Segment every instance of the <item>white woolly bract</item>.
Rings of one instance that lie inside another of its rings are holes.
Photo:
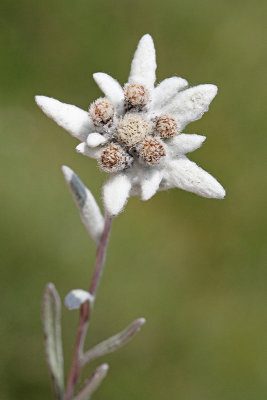
[[[163,175],[162,171],[159,170],[155,168],[147,168],[140,171],[140,195],[142,200],[148,200],[155,195],[159,188]]]
[[[192,152],[199,148],[205,140],[206,138],[205,136],[194,134],[180,134],[168,140],[168,152],[174,159],[177,155],[186,154]]]
[[[128,176],[124,173],[120,173],[113,176],[103,185],[103,201],[106,212],[111,216],[115,216],[120,213],[123,209],[128,199],[130,193],[131,187],[131,181]]]
[[[203,84],[205,85],[200,85],[190,88],[178,93],[164,108],[163,106],[162,112],[165,113],[165,112],[175,116],[177,120],[180,129],[183,129],[188,123],[192,122],[201,118],[204,112],[208,111],[211,102],[217,93],[217,86],[210,84]]]
[[[93,148],[98,146],[107,142],[107,139],[102,135],[96,132],[92,133],[90,133],[87,138],[86,142],[88,146]]]
[[[116,108],[118,112],[121,112],[123,107],[124,99],[124,93],[122,88],[118,81],[113,78],[107,74],[99,72],[100,73],[94,73],[93,76],[94,80],[105,95],[113,104]]]
[[[195,163],[184,157],[181,158],[176,160],[169,161],[165,170],[164,171],[164,175],[162,183],[162,188],[165,189],[176,187],[199,195],[200,196],[208,198],[214,198],[221,199],[225,197],[225,191],[218,181],[208,173],[201,168]]]
[[[164,79],[163,81],[159,83],[153,91],[152,94],[151,109],[159,109],[168,103],[171,99],[174,96],[180,91],[184,89],[188,86],[188,82],[184,79],[179,77],[172,77],[170,78]]]
[[[86,228],[94,241],[98,244],[104,229],[104,219],[98,206],[92,194],[79,178],[69,167],[63,165],[62,169],[65,179],[69,187],[79,211],[81,219]]]
[[[157,65],[156,64],[156,58],[154,45],[152,37],[148,34],[146,34],[140,40],[132,61],[130,74],[128,81],[130,83],[135,83],[143,85],[149,89],[153,89],[156,78],[156,74],[155,73]]]
[[[55,99],[44,96],[35,96],[35,100],[37,104],[48,117],[52,119],[60,126],[69,132],[73,136],[81,141],[85,141],[89,133],[94,131],[94,125],[90,117],[87,112],[73,105],[63,103]]]
[[[88,292],[81,289],[76,289],[71,291],[65,296],[64,303],[65,305],[69,310],[78,309],[80,308],[82,304],[86,302],[86,301],[93,302],[94,300],[93,296]]]
[[[102,150],[102,148],[96,147],[97,148],[92,148],[87,145],[87,143],[83,142],[76,147],[76,151],[81,154],[86,156],[90,158],[97,159],[100,157]]]

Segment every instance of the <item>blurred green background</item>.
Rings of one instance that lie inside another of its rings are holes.
[[[267,6],[263,1],[197,0],[139,0],[135,1],[81,0],[18,0],[14,2],[2,0],[0,7],[0,127],[1,203],[0,212],[1,239],[0,398],[4,400],[42,400],[53,399],[44,357],[40,312],[42,290],[49,280],[55,283],[62,297],[73,288],[86,288],[93,270],[95,247],[83,227],[60,170],[62,164],[72,166],[100,201],[102,183],[107,177],[96,168],[96,163],[75,153],[77,142],[39,111],[33,100],[34,94],[44,94],[86,109],[92,100],[101,95],[92,78],[92,72],[102,71],[109,73],[123,83],[127,80],[132,55],[141,36],[148,32],[153,36],[157,51],[158,81],[176,74],[185,78],[192,84],[213,83],[219,86],[219,94],[203,119],[189,126],[185,132],[208,135],[204,147],[190,157],[215,176],[228,190],[224,201],[209,200],[178,190],[160,193],[147,203],[131,197],[124,213],[114,221],[106,268],[99,292],[87,344],[91,345],[119,331],[134,319],[143,316],[147,318],[147,323],[137,337],[123,349],[104,358],[111,366],[108,377],[93,399],[159,400],[163,398],[185,400],[265,400],[267,393],[267,350],[266,237],[266,196],[264,148],[266,144],[266,129],[264,125],[264,96],[266,60],[264,45]],[[70,364],[78,315],[63,309],[63,327],[66,368]],[[86,370],[87,376],[93,369],[96,363]]]

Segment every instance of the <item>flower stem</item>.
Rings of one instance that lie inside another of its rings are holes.
[[[89,322],[93,305],[94,304],[87,301],[81,306],[80,313],[80,318],[78,328],[74,353],[66,391],[65,396],[65,400],[71,400],[76,386],[78,382],[82,366],[81,361],[82,360],[84,343]],[[104,230],[99,243],[97,250],[96,257],[96,261],[94,271],[89,290],[89,293],[95,298],[96,294],[102,275],[106,257],[107,248],[111,227],[112,217],[106,215]]]
[[[96,292],[103,272],[104,263],[105,263],[107,247],[111,228],[112,218],[113,217],[107,216],[106,215],[104,230],[97,251],[96,258],[96,262],[94,272],[89,291],[90,294],[94,297],[96,296]]]

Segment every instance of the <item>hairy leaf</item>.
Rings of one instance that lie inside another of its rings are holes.
[[[52,283],[48,283],[43,294],[42,312],[43,326],[45,338],[45,342],[46,356],[49,369],[56,397],[59,400],[64,400],[64,368],[61,333],[61,305],[60,298],[55,287]]]
[[[144,318],[139,318],[133,322],[125,329],[119,333],[111,337],[95,346],[87,352],[85,354],[83,358],[82,364],[84,365],[93,360],[102,356],[113,352],[122,347],[130,341],[140,329],[141,327],[146,321]]]
[[[91,396],[97,389],[101,383],[102,381],[106,376],[109,368],[108,364],[102,364],[97,368],[93,374],[85,383],[83,387],[79,393],[75,396],[73,400],[89,400]]]
[[[95,242],[99,244],[100,239],[103,232],[104,226],[104,218],[94,197],[90,191],[83,183],[77,175],[67,166],[63,166],[62,169],[67,185],[68,185],[74,199],[79,211],[81,219],[87,230]]]

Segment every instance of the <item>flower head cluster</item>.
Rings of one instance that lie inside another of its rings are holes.
[[[103,198],[106,211],[113,216],[121,211],[130,195],[140,195],[142,200],[149,200],[157,191],[177,187],[210,198],[222,198],[226,195],[223,187],[209,174],[187,158],[186,154],[199,148],[205,139],[204,136],[182,133],[188,123],[200,119],[217,93],[217,87],[209,84],[188,88],[187,80],[177,77],[167,78],[155,87],[156,62],[154,45],[151,36],[147,34],[142,37],[135,52],[128,81],[122,88],[118,82],[105,73],[95,73],[93,77],[105,96],[94,101],[90,106],[88,112],[71,105],[62,103],[54,99],[41,96],[36,97],[37,103],[46,114],[82,142],[75,149],[80,153],[97,160],[100,169],[112,175],[103,186]]]

